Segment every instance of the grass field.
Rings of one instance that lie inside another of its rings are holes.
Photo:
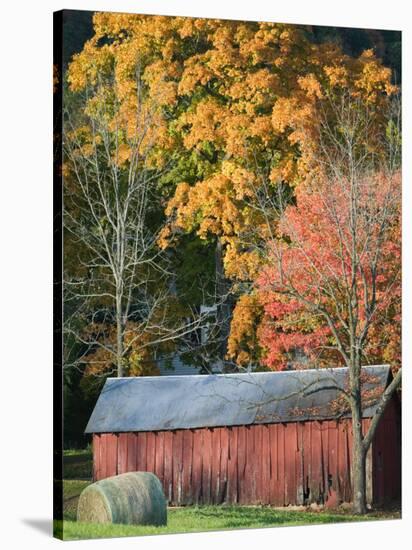
[[[57,522],[55,526],[55,532],[62,534],[65,540],[72,540],[92,538],[102,538],[211,531],[250,528],[254,528],[346,522],[400,518],[400,512],[375,512],[362,517],[350,515],[347,511],[337,510],[332,512],[324,511],[276,509],[268,507],[236,506],[194,506],[168,509],[168,525],[164,527],[116,525],[87,524],[76,522],[76,515],[78,499],[82,490],[91,483],[91,458],[90,451],[81,451],[77,452],[65,452],[65,477],[74,476],[80,472],[85,479],[65,479],[63,483],[63,496],[64,500],[63,517],[63,522]]]
[[[146,535],[196,532],[237,529],[244,528],[258,528],[291,525],[304,525],[355,521],[359,521],[359,517],[347,515],[322,512],[284,511],[275,510],[270,508],[222,506],[203,506],[199,507],[170,508],[168,512],[168,525],[164,527],[113,525],[90,524],[78,523],[74,521],[63,521],[64,540],[69,540],[89,538],[114,537]],[[376,517],[368,516],[361,519],[370,520],[377,519]]]
[[[65,450],[63,458],[64,479],[77,479],[92,480],[92,453],[91,449],[76,450]]]

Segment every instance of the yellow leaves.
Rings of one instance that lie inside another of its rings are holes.
[[[161,49],[163,59],[165,63],[171,63],[173,60],[173,58],[177,49],[177,45],[176,41],[172,38],[169,38],[171,39],[167,40],[165,46]]]
[[[235,234],[241,230],[242,221],[236,201],[237,192],[241,194],[241,190],[234,191],[234,184],[232,180],[221,172],[191,187],[185,183],[180,183],[177,187],[174,197],[170,200],[166,210],[166,214],[173,217],[172,227],[178,228],[188,231],[195,229],[200,238],[205,239],[210,235],[228,235]],[[168,230],[161,238],[164,244],[170,235]],[[238,172],[233,176],[240,179],[245,176]]]
[[[290,154],[285,154],[283,160],[279,161],[277,165],[272,168],[269,178],[272,183],[278,183],[284,181],[288,182],[293,183],[296,177],[296,161],[292,153],[288,153]]]
[[[61,167],[61,173],[64,179],[65,178],[69,178],[69,177],[71,173],[71,168],[69,164],[70,163],[64,162]]]
[[[188,196],[191,188],[186,182],[182,182],[177,185],[174,196],[169,202],[166,208],[165,212],[167,216],[171,216],[174,210],[178,208],[181,204],[182,205],[188,202]]]
[[[245,250],[239,243],[240,239],[236,237],[224,238],[227,245],[225,250],[224,263],[225,272],[228,277],[234,280],[243,281],[254,280],[257,276],[262,265],[262,261],[257,250]]]
[[[164,226],[163,226],[159,233],[159,235],[157,239],[157,244],[161,250],[165,250],[171,244],[172,240],[172,230],[170,226],[171,225],[166,225]]]
[[[81,148],[80,146],[79,151],[84,158],[86,158],[91,157],[94,151],[94,148],[92,144],[88,143],[85,143]]]
[[[228,22],[222,22],[212,35],[211,40],[213,44],[216,49],[225,51],[226,50],[232,48],[233,44],[232,40],[233,38],[233,33],[232,22],[226,21]]]
[[[187,38],[192,36],[195,31],[194,19],[190,18],[179,18],[179,19],[181,23],[178,33],[179,34],[181,38]]]
[[[252,186],[256,184],[256,175],[244,168],[239,166],[233,162],[227,161],[223,161],[221,168],[222,174],[232,181],[234,197],[238,200],[241,200],[248,196],[252,196],[253,194]]]
[[[206,61],[207,61],[207,57],[203,55],[194,55],[185,62],[185,67],[180,81],[178,85],[178,91],[179,95],[185,95],[194,91],[195,87],[199,84],[203,86],[207,84],[213,77],[213,72],[208,67]]]
[[[315,76],[313,73],[311,73],[303,77],[298,77],[298,83],[301,89],[305,91],[308,98],[313,99],[321,99],[324,97],[319,80]]]
[[[226,88],[225,78],[227,77],[234,78],[240,76],[241,72],[239,69],[239,59],[237,49],[229,47],[225,49],[211,50],[208,54],[208,68],[212,71],[215,78],[222,79],[222,88]]]
[[[256,327],[262,313],[262,309],[256,296],[247,294],[241,296],[237,302],[233,312],[231,323],[230,334],[228,341],[228,351],[227,355],[229,359],[235,360],[238,365],[245,366],[256,358],[259,349],[256,336]]]
[[[391,84],[391,70],[388,68],[383,66],[379,60],[374,55],[373,50],[365,50],[359,58],[359,63],[361,68],[359,76],[355,81],[355,86],[365,98],[369,102],[376,102],[381,94],[385,93],[389,95],[397,91],[397,87]]]
[[[118,150],[116,156],[115,162],[117,161],[118,165],[121,166],[127,161],[130,159],[131,152],[130,148],[126,143],[125,145],[124,143],[119,145]]]
[[[85,88],[87,84],[95,85],[100,77],[105,74],[111,69],[113,61],[113,55],[112,46],[107,44],[98,48],[96,37],[94,37],[85,43],[82,52],[73,56],[73,61],[70,63],[68,71],[68,81],[72,91],[80,91]]]
[[[278,132],[283,133],[290,124],[293,119],[295,113],[299,107],[299,103],[297,98],[293,97],[289,98],[281,97],[276,102],[273,108],[272,115],[272,122],[274,130]]]
[[[230,97],[234,100],[240,101],[246,105],[251,104],[251,110],[249,110],[248,114],[255,114],[255,107],[259,105],[264,106],[268,105],[274,94],[278,91],[279,83],[279,77],[271,72],[267,69],[260,69],[254,72],[250,72],[242,78],[235,81],[233,85],[228,90]]]
[[[138,15],[122,13],[100,12],[96,12],[93,17],[93,24],[95,32],[99,36],[103,36],[107,34],[109,36],[116,36],[126,31],[130,31],[143,16],[138,16]]]
[[[215,142],[220,136],[220,131],[219,129],[225,117],[225,110],[213,99],[207,99],[199,103],[194,113],[189,113],[186,118],[187,123],[191,124],[190,132],[184,137],[184,145],[188,148],[195,146],[204,141],[208,141]]]
[[[171,106],[175,104],[177,100],[177,86],[176,82],[167,79],[168,75],[168,69],[165,62],[163,60],[159,60],[149,65],[146,69],[143,76],[144,81],[148,84],[150,100],[159,106]]]
[[[206,29],[212,20],[202,19],[196,19],[185,17],[176,17],[177,26],[176,24],[178,34],[182,38],[188,38],[193,36]]]
[[[325,66],[324,71],[329,80],[330,86],[333,87],[338,87],[336,86],[344,87],[348,85],[349,73],[347,67],[342,65],[338,66]]]

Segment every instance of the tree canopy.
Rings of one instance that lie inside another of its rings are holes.
[[[294,204],[302,193],[299,189],[308,178],[314,179],[319,170],[316,160],[319,156],[318,121],[325,118],[331,126],[336,127],[338,116],[333,107],[347,91],[360,108],[368,110],[371,129],[368,146],[381,155],[379,139],[372,143],[389,122],[382,116],[390,97],[396,91],[389,68],[385,67],[370,48],[352,58],[334,42],[313,42],[307,28],[282,24],[104,13],[93,15],[94,35],[70,64],[68,78],[71,91],[77,94],[87,92],[87,108],[89,112],[103,100],[110,105],[117,104],[116,112],[124,127],[119,148],[119,164],[128,165],[133,159],[135,126],[152,110],[154,118],[143,139],[151,146],[147,161],[152,169],[159,171],[159,207],[164,208],[163,225],[157,243],[160,248],[177,251],[182,244],[202,254],[202,241],[207,250],[219,242],[223,250],[224,274],[231,284],[236,301],[228,344],[228,357],[241,365],[260,360],[262,348],[269,342],[258,324],[264,314],[262,303],[255,295],[258,276],[268,263],[267,244],[277,230],[280,203]],[[141,75],[142,87],[138,89],[136,73]],[[140,108],[134,99],[141,93]]]

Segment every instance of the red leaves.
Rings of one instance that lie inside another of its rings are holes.
[[[303,351],[309,361],[315,359],[318,364],[325,360],[343,361],[332,348],[337,347],[336,333],[342,345],[348,345],[350,323],[358,338],[366,329],[365,351],[377,361],[390,358],[391,362],[395,361],[399,352],[400,278],[400,175],[385,178],[381,173],[353,182],[344,179],[317,182],[318,188],[303,186],[297,190],[297,205],[287,207],[279,225],[280,237],[276,242],[270,243],[271,259],[267,268],[263,270],[256,283],[265,312],[265,318],[259,331],[260,344],[266,350],[264,362],[273,368],[282,369],[298,350]]]

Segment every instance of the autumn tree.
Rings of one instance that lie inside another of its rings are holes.
[[[167,253],[161,251],[157,245],[158,234],[162,218],[159,179],[169,165],[158,158],[158,147],[164,127],[162,109],[166,100],[161,85],[149,91],[138,62],[135,66],[133,90],[126,103],[121,103],[122,92],[121,83],[116,80],[116,65],[102,66],[97,63],[92,72],[73,66],[68,76],[73,96],[67,95],[64,124],[64,224],[66,244],[65,280],[64,284],[66,341],[82,344],[82,352],[77,359],[87,364],[89,373],[98,374],[136,375],[153,372],[153,348],[170,349],[170,344],[201,326],[201,316],[194,316],[190,309],[182,307],[172,289],[174,279]]]
[[[325,112],[325,120],[330,124],[335,124],[336,115],[326,97],[340,96],[347,88],[352,88],[361,105],[366,105],[377,115],[369,118],[369,125],[375,129],[369,135],[378,134],[383,128],[379,111],[396,88],[391,84],[391,71],[383,66],[370,50],[355,59],[345,56],[335,45],[312,46],[297,29],[263,23],[259,28],[248,27],[247,37],[231,26],[217,31],[211,49],[187,63],[179,88],[190,98],[195,97],[197,102],[181,115],[184,146],[189,150],[213,160],[213,169],[201,179],[179,183],[166,211],[173,221],[165,229],[162,236],[166,244],[172,242],[179,231],[196,232],[203,240],[215,235],[221,244],[225,275],[233,284],[233,290],[238,299],[234,310],[228,344],[228,355],[239,367],[257,363],[262,354],[255,326],[260,324],[263,313],[261,305],[253,296],[253,282],[267,262],[266,244],[272,236],[278,222],[281,202],[294,202],[295,191],[306,178],[317,171],[312,162],[316,155],[316,122],[321,105]],[[214,84],[212,98],[209,92],[209,82]],[[192,63],[196,65],[196,71],[187,72]]]
[[[256,283],[267,318],[260,328],[261,345],[266,349],[266,363],[273,367],[284,367],[284,352],[298,348],[303,349],[308,360],[315,358],[315,365],[320,366],[322,357],[328,362],[349,367],[349,391],[342,393],[353,419],[353,505],[356,513],[365,513],[365,461],[367,452],[386,404],[401,382],[401,368],[382,396],[376,413],[367,432],[362,434],[362,414],[364,406],[362,391],[361,366],[386,357],[399,365],[400,309],[400,209],[401,201],[399,104],[397,100],[388,103],[386,113],[364,104],[355,94],[349,91],[337,97],[329,97],[318,113],[318,123],[314,128],[317,136],[312,145],[317,155],[307,157],[312,169],[296,191],[296,205],[288,205],[280,213],[280,220],[273,238],[268,240],[268,261]],[[385,132],[376,132],[375,117],[381,118]],[[333,120],[327,112],[327,106],[333,110]],[[388,338],[390,350],[385,348]]]

